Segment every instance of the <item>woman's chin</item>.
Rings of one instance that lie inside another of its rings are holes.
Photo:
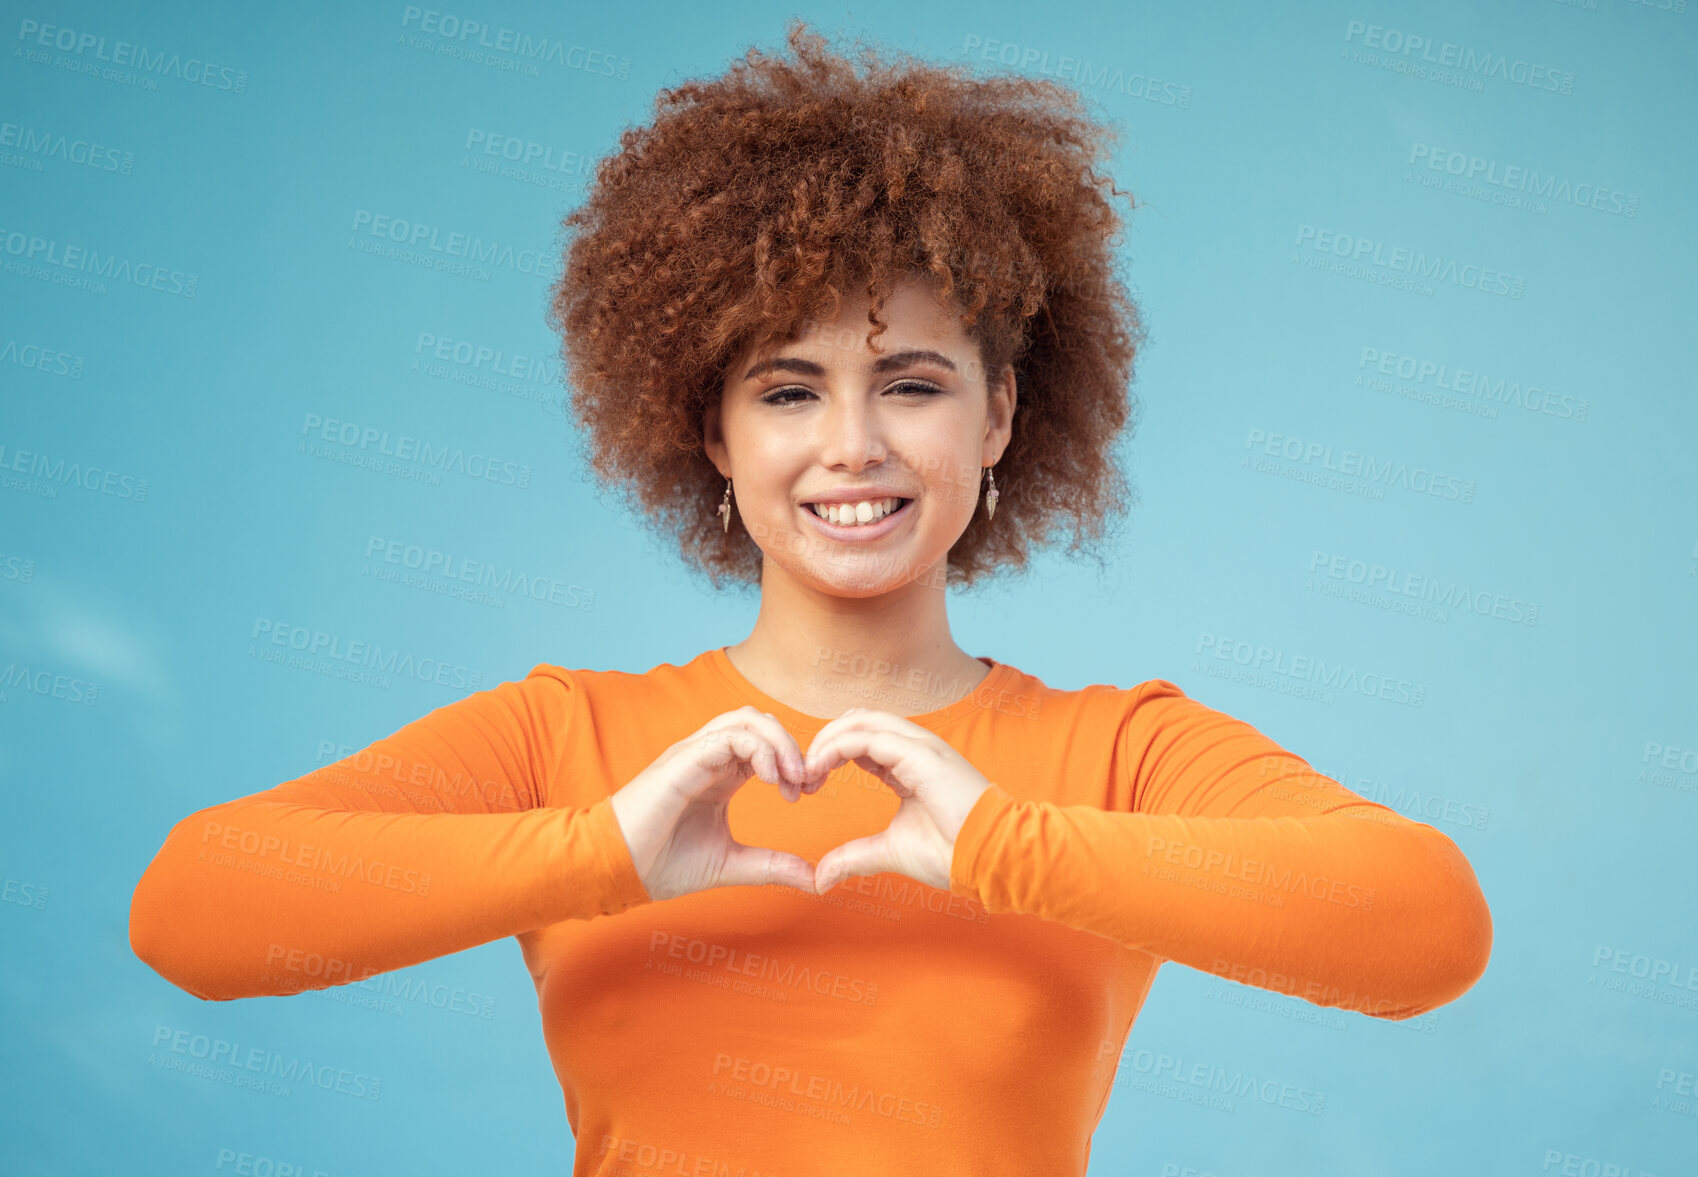
[[[774,562],[794,578],[820,590],[851,597],[873,597],[901,588],[942,566],[947,554],[943,553],[934,561],[922,563],[903,553],[851,547],[835,552],[810,551],[800,554],[784,551],[764,553],[763,558]]]

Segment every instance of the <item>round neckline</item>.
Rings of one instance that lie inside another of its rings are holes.
[[[730,659],[725,645],[707,650],[707,656],[736,696],[773,715],[787,726],[816,730],[831,722],[829,718],[811,715],[790,706],[764,692],[743,675]],[[990,692],[1002,690],[1016,672],[1012,666],[984,656],[976,656],[976,660],[990,666],[990,672],[962,697],[940,708],[903,718],[933,730],[983,707]]]

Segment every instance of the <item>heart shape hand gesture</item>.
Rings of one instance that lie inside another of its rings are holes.
[[[890,712],[856,707],[827,723],[815,736],[806,756],[775,716],[747,706],[721,714],[670,748],[610,799],[637,871],[653,901],[719,886],[781,884],[820,894],[849,876],[894,872],[947,891],[956,837],[969,812],[991,783],[938,735]],[[853,762],[884,782],[902,801],[885,830],[832,848],[816,866],[794,854],[741,844],[731,836],[727,815],[729,800],[752,775],[777,785],[791,803],[818,790],[835,766]]]
[[[805,759],[810,780],[819,779],[843,762],[853,762],[882,781],[902,799],[896,814],[884,831],[841,844],[827,853],[815,867],[815,889],[821,895],[846,877],[894,872],[942,890],[949,890],[955,841],[967,815],[991,783],[953,747],[929,730],[893,713],[870,708],[853,708],[827,723],[813,739]]]

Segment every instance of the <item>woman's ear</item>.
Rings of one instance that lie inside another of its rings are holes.
[[[1017,382],[1013,364],[1008,364],[1003,370],[1001,377],[990,389],[988,409],[984,459],[993,464],[998,461],[1010,442],[1012,435],[1012,419],[1017,401]]]
[[[726,449],[723,436],[719,402],[715,401],[709,403],[704,410],[702,424],[703,446],[707,455],[723,476],[728,465]]]

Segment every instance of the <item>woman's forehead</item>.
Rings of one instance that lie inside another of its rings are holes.
[[[947,366],[958,366],[974,345],[962,322],[959,309],[949,304],[940,305],[931,294],[910,288],[887,299],[878,316],[885,329],[869,344],[873,326],[865,315],[871,301],[863,296],[845,300],[837,320],[806,320],[768,340],[752,339],[737,356],[741,367],[785,357],[802,357],[828,367],[873,368],[874,364],[889,367],[888,358],[906,352],[907,362],[941,357]]]

